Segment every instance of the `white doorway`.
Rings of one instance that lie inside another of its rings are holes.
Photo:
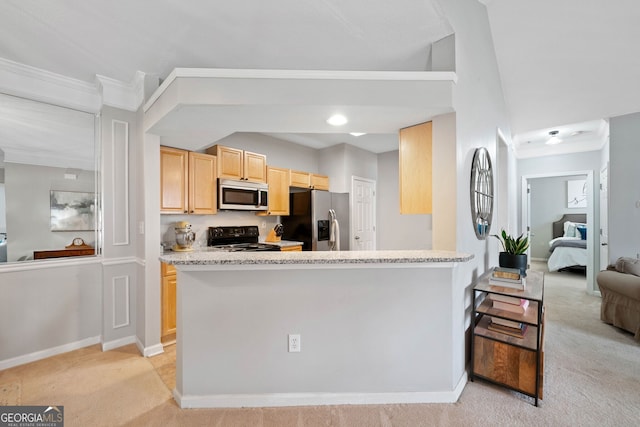
[[[351,241],[350,248],[353,250],[376,250],[376,181],[353,176],[351,188],[351,216],[350,220],[351,224]]]
[[[610,262],[609,260],[608,241],[608,164],[600,171],[600,248],[600,260],[599,269],[601,270],[606,269]]]
[[[584,170],[582,171],[572,171],[544,174],[522,176],[521,189],[521,230],[525,231],[530,230],[531,222],[530,214],[531,194],[527,192],[530,187],[531,180],[539,178],[547,178],[586,175],[587,205],[586,213],[587,219],[587,230],[594,230],[596,223],[596,198],[594,192],[594,173],[590,170]],[[599,260],[599,239],[595,238],[593,233],[587,233],[587,255],[586,278],[586,291],[591,294],[596,294],[598,289],[595,280],[595,272],[598,266]]]

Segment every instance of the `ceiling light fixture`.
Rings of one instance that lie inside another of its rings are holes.
[[[367,133],[357,132],[350,132],[350,136],[351,135],[355,137],[358,137],[366,134]]]
[[[554,130],[553,130],[549,132],[550,137],[548,141],[545,143],[548,145],[553,145],[561,143],[563,141],[557,136],[559,132],[560,131]]]
[[[346,124],[348,121],[346,117],[342,115],[338,114],[335,114],[327,119],[327,123],[333,126],[340,126]]]

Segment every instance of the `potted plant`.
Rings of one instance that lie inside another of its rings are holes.
[[[500,235],[494,235],[501,243],[503,250],[499,255],[499,266],[501,267],[519,269],[523,277],[526,276],[527,260],[527,256],[526,252],[529,246],[529,238],[523,234],[516,238],[510,235],[503,229]]]

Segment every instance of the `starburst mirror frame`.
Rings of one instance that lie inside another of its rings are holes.
[[[491,159],[486,148],[482,147],[475,150],[473,157],[471,169],[470,192],[471,212],[474,230],[478,239],[483,240],[490,234],[491,222],[493,211],[493,176]]]

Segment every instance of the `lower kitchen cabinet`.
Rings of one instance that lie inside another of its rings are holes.
[[[162,283],[161,294],[161,341],[164,343],[174,341],[176,336],[176,290],[177,278],[175,267],[169,264],[161,263],[161,279]]]
[[[280,248],[280,251],[302,251],[302,245],[297,245],[293,246],[285,246]]]

